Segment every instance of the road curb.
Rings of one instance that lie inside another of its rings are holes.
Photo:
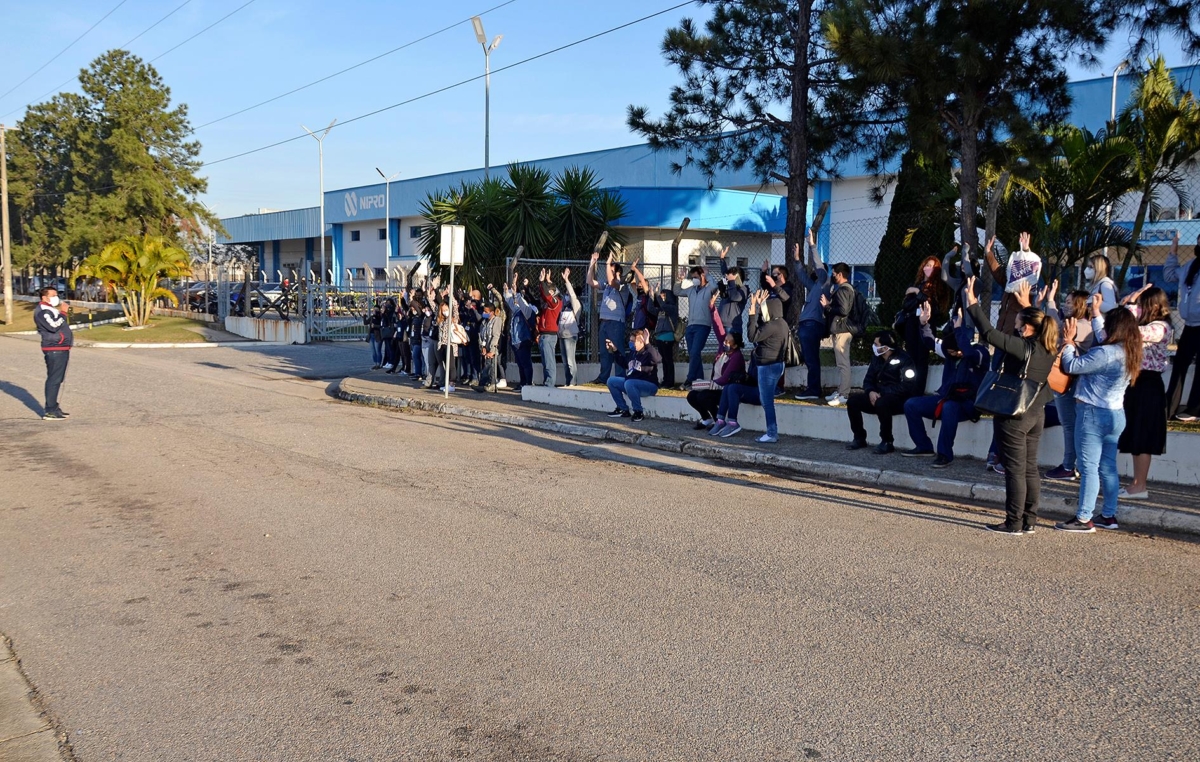
[[[180,349],[237,347],[254,346],[292,346],[286,342],[269,342],[248,340],[237,342],[199,342],[177,343],[132,343],[110,342],[77,342],[76,346],[82,348],[115,349]]]
[[[574,424],[483,410],[448,402],[438,402],[395,395],[384,395],[356,391],[347,384],[354,379],[346,378],[339,382],[336,391],[338,398],[348,402],[466,418],[577,437],[616,442],[728,463],[739,466],[762,466],[806,477],[832,480],[847,486],[873,488],[884,494],[893,489],[964,501],[986,504],[990,507],[1004,507],[1005,487],[987,483],[974,483],[956,480],[923,477],[913,473],[870,468],[786,456],[764,451],[730,450],[714,444],[618,430],[597,426]],[[1119,517],[1122,528],[1142,532],[1168,532],[1200,537],[1200,516],[1155,507],[1121,504]],[[1041,516],[1069,518],[1074,515],[1073,511],[1043,505]]]
[[[8,639],[0,634],[0,760],[7,762],[61,762],[64,758],[60,746],[60,741],[65,741],[65,736],[61,738],[50,718],[38,708],[35,690],[26,678]]]

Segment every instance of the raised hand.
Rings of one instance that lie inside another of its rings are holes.
[[[994,246],[996,238],[994,235],[988,239],[985,246],[985,253],[989,254],[993,253]]]
[[[764,261],[761,267],[761,271],[765,276],[770,270],[770,265],[769,260],[764,260]]]
[[[1031,306],[1030,297],[1031,287],[1028,281],[1021,281],[1016,287],[1013,293],[1015,299],[1023,308]]]
[[[1027,232],[1022,232],[1019,236],[1019,240],[1020,250],[1023,252],[1029,252],[1030,250],[1031,235]]]
[[[807,237],[806,235],[807,244],[811,247],[815,247],[815,237],[811,226],[807,231]]]
[[[794,245],[793,254],[794,259],[798,262],[802,260],[801,248],[798,243]]]
[[[1063,323],[1063,340],[1067,343],[1073,342],[1077,333],[1077,319],[1073,318],[1067,318]]]
[[[978,303],[978,298],[975,292],[975,287],[976,279],[974,275],[966,279],[964,289],[964,293],[967,305],[970,306]]]
[[[547,278],[547,270],[544,268],[542,268],[539,273],[539,283],[544,283]]]
[[[569,281],[571,271],[569,267],[564,269],[562,272],[562,278],[565,282]]]
[[[727,246],[722,249],[719,256],[723,260],[725,259],[731,247]]]

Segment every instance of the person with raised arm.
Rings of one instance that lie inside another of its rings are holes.
[[[820,345],[827,331],[822,297],[827,296],[829,284],[829,273],[818,258],[814,234],[810,227],[807,233],[807,267],[795,267],[800,284],[806,289],[806,298],[799,318],[798,337],[807,373],[805,389],[795,396],[797,400],[820,400],[822,391],[821,378]],[[797,244],[794,254],[798,264],[800,259],[800,250]]]
[[[571,268],[565,268],[561,273],[563,284],[562,290],[563,307],[559,316],[558,327],[559,345],[564,366],[564,380],[567,387],[575,386],[579,382],[576,358],[576,349],[579,333],[579,317],[582,305],[578,298],[570,281]]]
[[[607,258],[602,273],[598,273],[598,264],[600,255],[598,250],[591,255],[587,275],[587,283],[593,289],[601,289],[599,316],[599,334],[598,339],[602,345],[600,356],[600,375],[592,382],[602,385],[606,384],[613,370],[613,354],[603,350],[603,345],[610,340],[615,345],[625,342],[628,301],[630,297],[623,285],[621,265],[615,263],[611,252]]]

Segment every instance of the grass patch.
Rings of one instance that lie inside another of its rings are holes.
[[[208,341],[205,337],[193,329],[210,327],[206,323],[178,317],[152,318],[146,328],[131,330],[120,324],[101,326],[79,333],[79,338],[92,342],[135,343],[204,343]]]
[[[36,303],[20,301],[13,301],[13,315],[14,319],[11,325],[0,323],[0,333],[31,331],[37,330],[33,320],[33,315]],[[95,321],[99,321],[122,317],[123,314],[118,307],[111,310],[90,310],[86,308],[74,308],[70,314],[70,321],[72,325],[86,324],[90,318]],[[0,317],[4,313],[0,309]]]

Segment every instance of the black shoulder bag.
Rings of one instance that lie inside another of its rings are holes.
[[[1031,406],[1041,391],[1044,384],[1027,379],[1030,362],[1034,353],[1032,348],[1019,375],[1008,375],[999,370],[992,370],[988,372],[980,386],[975,403],[977,409],[997,415],[1016,417],[1022,416]]]

